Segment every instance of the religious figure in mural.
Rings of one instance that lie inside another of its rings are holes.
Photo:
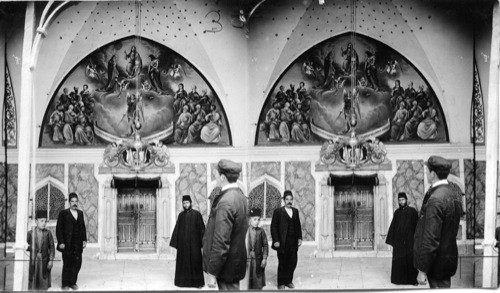
[[[211,106],[211,112],[207,115],[205,120],[209,122],[204,125],[202,129],[200,134],[201,140],[207,143],[218,143],[221,138],[221,115],[217,111],[216,107],[213,103]]]
[[[344,58],[344,62],[342,64],[342,68],[345,74],[346,75],[350,75],[356,71],[358,67],[359,63],[359,59],[358,55],[353,46],[352,43],[349,42],[346,49],[341,48],[341,54]]]
[[[136,47],[135,45],[131,47],[130,52],[127,53],[125,50],[125,59],[129,61],[126,67],[126,74],[127,72],[129,78],[133,78],[138,76],[142,68],[142,60],[140,55],[137,51]]]
[[[444,118],[438,99],[421,74],[402,56],[384,44],[363,36],[358,36],[355,45],[348,34],[334,37],[311,48],[296,59],[283,74],[272,89],[262,110],[259,122],[259,130],[256,140],[257,144],[271,145],[288,144],[321,144],[325,141],[347,139],[353,130],[362,137],[377,137],[380,141],[403,142],[444,142],[448,140]],[[309,130],[309,135],[300,136],[300,123],[305,135]],[[365,53],[363,57],[357,55],[360,50]],[[291,85],[289,89],[284,89],[286,84]]]
[[[112,92],[116,89],[116,85],[118,82],[118,72],[116,60],[116,55],[113,55],[108,62],[108,79],[107,83],[103,89],[101,90],[104,91],[108,92]]]
[[[377,72],[375,64],[376,61],[374,53],[370,51],[366,51],[367,57],[367,58],[365,62],[365,74],[368,80],[370,86],[376,91],[378,91],[379,83],[377,75]]]
[[[49,147],[78,146],[102,146],[119,141],[133,139],[137,135],[149,142],[152,139],[167,144],[174,143],[178,145],[195,144],[230,145],[230,137],[226,118],[219,99],[204,78],[189,62],[176,53],[165,47],[144,39],[126,38],[101,47],[82,60],[65,78],[56,91],[48,107],[39,145]],[[149,62],[143,66],[141,55],[149,57]],[[185,90],[185,86],[190,88],[189,93]]]
[[[151,53],[149,56],[151,60],[148,66],[148,75],[151,81],[150,85],[151,84],[152,88],[160,94],[162,93],[163,89],[160,77],[159,64],[159,59]]]

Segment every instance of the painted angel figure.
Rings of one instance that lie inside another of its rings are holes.
[[[402,73],[402,69],[397,60],[392,60],[388,61],[384,68],[382,70],[383,73],[384,71],[391,75],[394,75],[398,73],[398,71],[399,69]]]
[[[168,69],[167,75],[171,76],[174,79],[180,79],[183,75],[187,75],[186,74],[181,65],[177,63],[175,63],[171,65],[169,71]]]
[[[316,72],[315,72],[313,67],[310,61],[305,61],[302,66],[302,72],[308,77],[313,79],[316,78]]]
[[[86,66],[86,73],[89,77],[98,81],[101,81],[101,77],[95,65],[91,62]]]

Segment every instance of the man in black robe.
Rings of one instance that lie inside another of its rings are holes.
[[[387,235],[386,243],[393,246],[393,254],[391,276],[391,283],[396,284],[404,284],[417,285],[417,279],[416,279],[418,272],[413,265],[413,254],[414,234],[418,219],[418,212],[412,207],[408,206],[406,193],[402,192],[398,194],[399,208],[396,210]]]
[[[204,286],[204,280],[202,264],[202,241],[205,230],[203,219],[199,211],[192,209],[192,202],[189,194],[182,197],[183,211],[179,214],[178,219],[171,238],[170,246],[177,249],[175,277],[175,286],[182,287],[196,287],[200,288]]]

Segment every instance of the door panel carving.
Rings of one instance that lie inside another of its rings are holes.
[[[129,252],[133,251],[138,252],[151,251],[155,251],[156,245],[156,189],[146,188],[140,188],[136,189],[119,189],[117,202],[118,218],[118,231],[117,236],[118,248],[118,252]]]
[[[335,246],[336,250],[356,249],[361,250],[373,250],[374,227],[373,206],[373,186],[336,186],[334,194],[335,212]]]

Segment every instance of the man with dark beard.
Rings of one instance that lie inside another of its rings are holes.
[[[387,235],[386,243],[393,246],[393,252],[391,276],[391,283],[396,284],[404,284],[417,285],[417,281],[416,279],[418,272],[413,265],[413,250],[414,234],[417,222],[418,222],[418,212],[412,207],[408,206],[406,193],[402,192],[398,194],[399,208],[396,210]]]
[[[196,287],[200,288],[204,286],[204,279],[202,267],[202,252],[201,254],[203,236],[205,229],[203,219],[199,211],[192,209],[192,201],[190,195],[184,195],[182,198],[183,211],[179,214],[178,219],[171,238],[170,246],[177,249],[175,277],[175,286],[182,287]]]
[[[278,251],[278,272],[277,276],[278,280],[278,289],[285,289],[285,286],[291,289],[295,288],[295,287],[292,281],[294,272],[296,268],[298,257],[297,252],[302,243],[302,236],[301,225],[298,210],[292,207],[293,203],[293,193],[289,190],[284,191],[284,198],[285,206],[278,208],[274,211],[271,224],[272,248]]]

